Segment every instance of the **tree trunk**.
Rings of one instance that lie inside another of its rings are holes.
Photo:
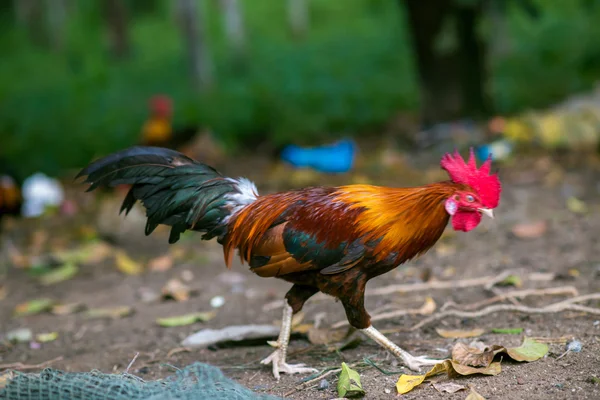
[[[307,33],[309,28],[309,17],[308,0],[288,0],[288,20],[292,35],[296,39],[300,39],[304,37]]]
[[[114,57],[121,59],[125,58],[129,55],[130,49],[127,21],[127,14],[125,5],[123,0],[103,0],[105,16],[107,23],[108,33],[110,46],[110,50]]]
[[[48,23],[49,38],[52,46],[56,52],[61,52],[64,48],[65,43],[64,40],[67,15],[67,9],[66,0],[46,0],[46,4]]]
[[[197,6],[197,0],[178,0],[178,12],[183,38],[186,44],[191,75],[193,83],[198,90],[205,90],[212,86],[212,66],[210,61],[204,33],[202,27],[202,23]]]
[[[16,0],[15,6],[16,22],[28,32],[30,38],[34,44],[42,46],[47,46],[48,42],[45,30],[46,25],[44,19],[44,4],[38,0]]]
[[[482,5],[479,0],[470,5],[461,5],[449,0],[403,0],[407,11],[413,46],[416,58],[421,90],[422,120],[426,125],[467,116],[480,116],[488,111],[488,103],[484,88],[486,78],[485,57],[485,47],[475,31],[482,16]],[[442,48],[444,42],[449,44]]]
[[[246,40],[242,14],[240,8],[240,4],[238,0],[220,0],[219,5],[220,5],[223,18],[223,24],[227,41],[231,49],[233,57],[236,63],[240,62],[245,58],[246,44]]]

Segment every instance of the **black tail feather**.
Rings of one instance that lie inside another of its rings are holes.
[[[172,226],[169,242],[174,243],[185,230],[192,229],[204,232],[203,238],[207,239],[224,234],[226,227],[222,223],[229,212],[226,195],[238,191],[237,182],[223,176],[210,166],[200,163],[174,150],[156,147],[133,147],[92,162],[77,175],[76,179],[86,175],[84,182],[90,183],[89,191],[104,186],[115,186],[121,184],[132,185],[123,202],[120,211],[127,214],[139,199],[146,208],[147,222],[145,230],[146,235],[151,234],[160,223]]]

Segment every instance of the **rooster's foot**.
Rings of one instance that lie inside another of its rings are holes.
[[[285,361],[285,357],[283,353],[280,349],[277,349],[268,357],[261,361],[261,364],[267,365],[271,362],[274,377],[278,380],[280,379],[280,373],[293,374],[297,374],[312,373],[319,372],[313,368],[305,367],[305,364],[287,364]]]
[[[435,359],[431,359],[426,356],[413,356],[407,353],[405,353],[402,359],[405,364],[405,366],[411,370],[416,372],[420,372],[422,367],[429,367],[444,362],[444,360]]]

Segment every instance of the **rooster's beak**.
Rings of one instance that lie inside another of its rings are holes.
[[[479,211],[483,214],[484,214],[492,219],[494,219],[494,214],[492,209],[480,208],[477,210]]]

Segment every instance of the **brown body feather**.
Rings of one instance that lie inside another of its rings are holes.
[[[248,262],[255,273],[263,277],[278,277],[295,284],[286,297],[294,311],[298,311],[309,297],[320,291],[340,299],[345,307],[350,323],[357,328],[369,327],[370,319],[363,306],[364,290],[367,281],[390,270],[430,249],[441,236],[450,218],[444,208],[444,201],[463,186],[449,181],[413,188],[390,188],[365,185],[354,185],[335,188],[313,188],[262,196],[235,215],[229,224],[229,231],[223,242],[226,262],[230,264],[233,251],[238,248],[243,262]],[[314,260],[314,254],[299,255],[290,250],[291,242],[303,249],[309,239],[318,246],[319,251],[333,251],[341,246],[342,258],[333,265],[326,265]],[[300,232],[298,243],[288,238]],[[255,259],[268,261],[252,265]]]

